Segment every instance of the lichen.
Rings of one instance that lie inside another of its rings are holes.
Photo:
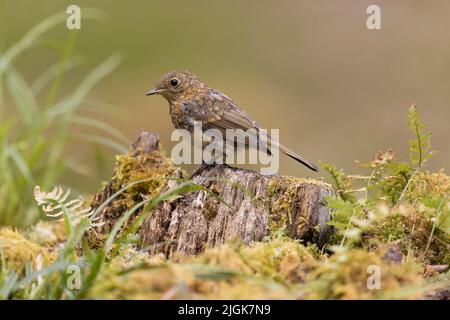
[[[54,247],[56,244],[64,242],[66,239],[66,234],[65,227],[63,221],[52,222],[48,221],[40,221],[26,230],[24,236],[29,240],[33,242],[42,246],[50,247]]]

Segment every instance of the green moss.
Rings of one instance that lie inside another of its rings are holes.
[[[42,266],[48,265],[56,259],[56,253],[51,251],[48,249],[28,240],[21,234],[9,228],[0,228],[0,245],[7,268],[14,270],[19,274],[23,274],[25,266],[28,263],[36,269],[39,255],[42,260]],[[0,261],[0,268],[1,266],[1,259]]]
[[[416,211],[404,212],[404,222],[407,227],[408,232],[407,236],[403,241],[403,247],[407,250],[407,254],[412,255],[425,264],[449,264],[450,240],[446,234],[437,229],[433,229],[433,221],[425,217],[422,213]]]
[[[274,178],[269,181],[268,190],[268,196],[266,200],[268,202],[270,210],[269,225],[269,229],[271,233],[283,228],[288,224],[292,206],[292,201],[294,196],[297,189],[294,185],[283,184],[283,180]]]
[[[208,249],[205,253],[199,256],[196,260],[201,263],[211,265],[215,265],[231,269],[238,270],[243,273],[252,274],[273,279],[280,282],[292,283],[297,282],[304,278],[305,273],[316,265],[316,261],[307,248],[297,241],[289,238],[278,238],[263,242],[253,243],[247,246],[241,244],[233,245],[228,244],[215,248]]]
[[[138,180],[152,178],[145,182],[137,184],[124,192],[121,203],[117,203],[118,206],[124,206],[130,208],[145,195],[150,198],[160,194],[161,190],[167,183],[167,177],[175,174],[177,168],[172,164],[170,160],[163,155],[159,151],[155,151],[149,154],[143,154],[132,156],[130,154],[124,155],[120,155],[116,157],[116,171],[112,179],[112,185],[113,189],[118,190],[130,183]]]
[[[247,245],[237,242],[224,244],[207,250],[198,256],[179,256],[177,262],[165,260],[162,256],[153,256],[133,250],[127,250],[109,263],[89,293],[89,298],[116,299],[234,299],[290,299],[294,298],[313,299],[368,299],[391,298],[420,298],[425,292],[421,268],[417,263],[391,264],[383,259],[385,253],[383,249],[370,253],[363,249],[355,249],[336,253],[329,258],[321,255],[319,261],[311,253],[311,249],[294,240],[287,238],[279,238]],[[368,266],[378,266],[381,271],[381,289],[372,290],[367,287],[368,273]],[[139,268],[131,267],[139,264]]]
[[[363,299],[384,298],[392,296],[394,298],[418,298],[424,293],[420,291],[423,282],[420,265],[414,264],[390,264],[383,260],[384,251],[374,252],[368,252],[362,249],[353,249],[349,251],[344,251],[335,254],[327,261],[321,264],[312,272],[308,274],[306,287],[307,297],[313,299]],[[380,272],[380,289],[369,289],[367,284],[368,278],[372,273],[368,272],[369,267],[379,268]],[[413,287],[419,289],[416,291],[401,290],[406,287],[410,288]]]
[[[135,205],[145,199],[150,199],[161,194],[163,189],[166,187],[172,177],[177,175],[179,171],[172,163],[160,150],[149,153],[132,154],[130,153],[116,156],[116,168],[113,176],[109,184],[104,187],[109,195],[136,181],[145,180],[130,187],[123,192],[112,201],[102,213],[102,217],[105,224],[99,230],[88,232],[87,237],[89,242],[92,247],[100,247],[109,231],[121,216]],[[94,200],[91,206],[95,208],[99,206],[104,199],[100,197],[101,200]],[[124,224],[123,228],[130,224],[139,212]]]
[[[399,214],[391,214],[383,220],[381,224],[376,227],[375,233],[375,237],[376,237],[383,242],[387,243],[388,242],[393,241],[404,238],[406,235],[406,227],[404,221],[404,217]]]
[[[289,220],[291,216],[294,203],[293,202],[297,194],[300,187],[309,184],[319,185],[328,189],[332,190],[332,187],[328,184],[320,180],[302,178],[288,177],[282,176],[284,177],[275,177],[271,178],[268,184],[268,193],[267,197],[264,201],[269,208],[270,212],[269,228],[270,232],[277,232],[281,229],[285,228],[290,222]],[[305,219],[304,223],[298,223],[297,228],[306,228],[309,222]],[[300,217],[298,217],[298,221],[300,221]],[[301,235],[301,232],[297,233]]]
[[[424,264],[449,264],[450,240],[447,234],[433,226],[435,222],[426,215],[427,210],[422,212],[420,204],[405,204],[394,208],[383,220],[377,223],[369,233],[369,237],[365,242],[369,247],[374,244],[377,245],[377,242],[386,243],[396,241],[402,250],[403,254],[411,259],[414,259]]]
[[[294,296],[294,284],[302,282],[309,271],[316,267],[317,262],[305,247],[297,241],[287,238],[282,238],[254,244],[247,246],[239,242],[232,242],[213,248],[207,249],[203,254],[196,256],[179,256],[177,262],[167,261],[160,256],[153,257],[145,253],[133,250],[125,250],[110,262],[89,294],[89,298],[116,299],[158,299],[165,298],[178,299],[182,298],[189,299],[237,299],[288,298]],[[132,265],[140,265],[141,268],[127,272]]]

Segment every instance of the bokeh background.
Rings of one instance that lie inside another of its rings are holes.
[[[164,147],[169,150],[172,126],[168,114],[168,103],[160,97],[146,97],[145,93],[163,73],[173,69],[187,69],[196,73],[205,82],[230,96],[266,128],[279,128],[282,142],[311,160],[335,163],[340,168],[353,171],[360,170],[353,160],[369,160],[378,149],[394,148],[398,158],[408,160],[407,140],[412,137],[406,125],[406,112],[412,101],[418,104],[429,130],[433,132],[432,145],[439,153],[428,165],[433,169],[447,168],[450,160],[449,140],[450,98],[450,0],[436,0],[429,2],[418,0],[376,1],[353,0],[325,1],[260,0],[196,1],[175,0],[169,1],[66,1],[56,0],[22,1],[0,0],[0,49],[6,48],[17,41],[32,27],[50,15],[64,10],[71,4],[103,10],[107,18],[103,21],[82,20],[82,28],[78,34],[75,52],[85,62],[65,77],[62,94],[70,92],[71,86],[94,66],[115,52],[121,53],[123,60],[119,67],[91,92],[92,99],[116,106],[112,115],[99,117],[121,131],[131,140],[143,129],[159,131]],[[87,192],[94,192],[111,172],[115,151],[102,148],[83,142],[75,142],[66,153],[73,154],[89,169],[102,158],[100,167],[82,177],[70,170],[63,175],[63,182]],[[39,48],[24,53],[15,65],[30,83],[60,56],[51,43],[65,40],[70,32],[62,25],[47,32]],[[382,30],[371,31],[366,28],[366,7],[377,3],[382,9]],[[324,173],[314,174],[288,158],[282,158],[280,174],[318,177]]]

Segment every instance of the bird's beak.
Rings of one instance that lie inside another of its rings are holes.
[[[162,92],[166,90],[164,89],[152,88],[154,89],[152,89],[146,93],[147,96],[161,93]]]

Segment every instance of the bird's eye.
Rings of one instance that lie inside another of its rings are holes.
[[[179,83],[179,80],[175,78],[174,78],[170,80],[170,83],[172,87],[176,87]]]

